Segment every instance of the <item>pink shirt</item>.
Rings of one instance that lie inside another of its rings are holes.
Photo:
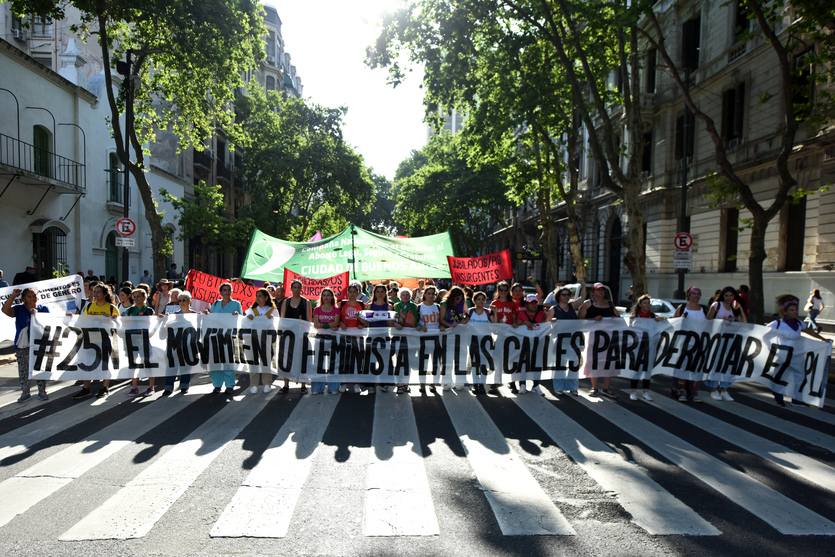
[[[324,311],[321,306],[317,306],[314,310],[314,316],[317,316],[320,324],[324,325],[327,324],[331,324],[334,322],[335,318],[340,312],[338,307],[333,306],[329,312]]]

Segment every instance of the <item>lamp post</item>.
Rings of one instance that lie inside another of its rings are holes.
[[[123,140],[124,147],[124,164],[123,205],[124,209],[123,214],[123,218],[129,218],[130,200],[130,136],[133,120],[133,99],[132,58],[133,50],[128,48],[125,62],[117,61],[117,72],[124,77],[123,84],[125,99],[126,112],[125,116]],[[129,250],[126,245],[123,249],[122,266],[122,281],[129,280]]]
[[[680,228],[679,232],[685,232],[689,233],[689,226],[686,221],[687,213],[686,209],[687,199],[687,181],[688,125],[688,115],[689,109],[685,102],[683,115],[682,134],[682,156],[681,189]],[[685,277],[686,269],[683,268],[678,271],[678,291],[684,298],[685,288]],[[685,88],[689,94],[690,80],[690,72],[689,68],[685,68]]]

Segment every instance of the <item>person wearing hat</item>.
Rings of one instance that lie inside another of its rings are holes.
[[[603,318],[620,317],[618,312],[612,301],[606,299],[606,287],[602,283],[598,282],[593,285],[591,296],[579,309],[578,314],[578,319],[591,319],[599,321]],[[592,388],[590,392],[590,396],[597,396],[600,394],[616,400],[618,398],[616,394],[610,387],[611,377],[607,375],[604,379],[604,389],[598,390],[598,377],[591,377]]]
[[[161,309],[164,314],[164,309],[169,304],[170,292],[172,285],[166,278],[162,278],[156,285],[156,293],[154,299],[154,308],[155,314],[160,315]]]

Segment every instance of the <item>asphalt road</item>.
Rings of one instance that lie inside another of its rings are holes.
[[[653,379],[654,402],[630,401],[622,390],[619,402],[566,395],[474,396],[465,391],[410,396],[355,394],[311,396],[249,393],[247,377],[240,375],[234,398],[211,394],[205,376],[195,380],[188,394],[140,399],[125,396],[129,387],[121,381],[105,399],[70,400],[76,388],[69,383],[50,385],[50,401],[17,405],[16,366],[0,365],[0,555],[28,556],[167,555],[635,555],[830,555],[835,527],[835,413],[832,408],[777,408],[760,385],[734,386],[735,402],[678,403],[669,398],[665,379]],[[629,382],[614,380],[616,389],[625,389]]]

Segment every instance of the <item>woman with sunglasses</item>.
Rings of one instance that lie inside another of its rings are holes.
[[[172,288],[172,284],[165,277],[156,284],[156,292],[153,301],[153,308],[156,314],[164,313],[164,309],[168,304],[170,300],[170,289]]]
[[[612,301],[606,299],[606,287],[601,283],[595,283],[592,290],[591,298],[583,303],[578,312],[578,319],[592,319],[598,321],[604,318],[620,317],[618,312]],[[590,377],[592,388],[590,392],[590,396],[597,396],[601,394],[617,401],[618,395],[610,388],[611,376],[604,376],[604,389],[598,390],[598,377]]]
[[[586,286],[583,281],[579,295],[576,299],[572,299],[572,293],[570,289],[566,288],[559,288],[555,293],[554,300],[554,304],[552,308],[552,316],[556,321],[567,320],[578,320],[578,314],[577,312],[584,302],[586,294]],[[579,377],[572,378],[554,379],[553,384],[555,392],[570,392],[573,396],[578,396],[579,382]]]

